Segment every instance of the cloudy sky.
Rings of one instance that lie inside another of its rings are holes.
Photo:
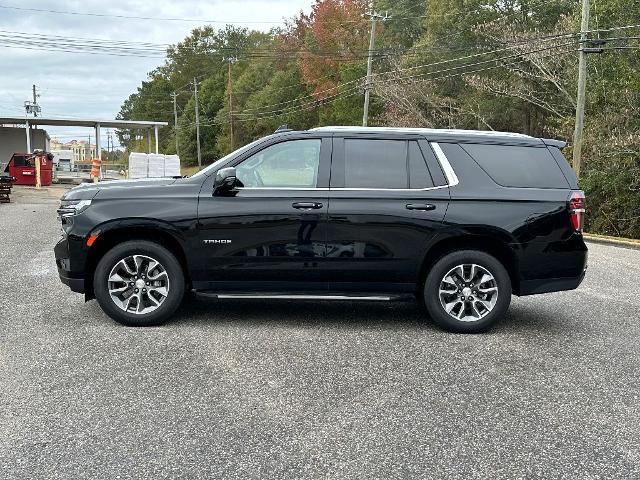
[[[147,42],[157,44],[171,44],[180,41],[194,28],[207,22],[191,21],[168,21],[159,19],[200,19],[219,22],[212,25],[217,28],[223,27],[225,22],[266,31],[302,10],[308,11],[312,0],[54,0],[0,0],[0,115],[7,116],[24,115],[23,101],[31,99],[31,87],[35,83],[41,96],[38,100],[42,108],[42,116],[53,117],[113,119],[118,112],[122,101],[131,94],[150,71],[163,62],[162,58],[142,58],[106,55],[101,53],[79,53],[40,50],[44,45],[26,44],[16,40],[17,36],[31,35],[37,41],[39,31],[48,36],[60,36],[87,39],[105,39],[114,41]],[[85,138],[94,132],[90,129],[48,127],[50,135],[66,141],[72,138]],[[133,17],[151,17],[156,20],[126,18]],[[40,10],[51,10],[73,14],[46,12]],[[95,14],[102,16],[80,15],[84,13]]]

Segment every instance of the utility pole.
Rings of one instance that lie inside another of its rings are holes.
[[[33,97],[33,101],[25,101],[24,104],[26,117],[27,116],[32,113],[36,118],[41,111],[41,107],[37,104],[37,99],[39,96],[37,93],[37,88],[35,84],[32,87]]]
[[[197,155],[198,165],[200,169],[202,165],[201,160],[200,135],[199,114],[199,108],[197,86],[197,80],[194,76],[193,86],[194,84],[195,108],[196,131],[197,141]]]
[[[365,88],[365,94],[363,118],[363,126],[366,127],[368,123],[370,96],[372,68],[373,53],[375,48],[375,44],[376,24],[378,19],[384,21],[389,18],[387,13],[384,17],[374,11],[373,11],[365,14],[371,18],[371,29],[367,67],[367,74]]]
[[[581,166],[581,156],[582,150],[585,108],[586,96],[587,66],[587,51],[585,51],[589,33],[589,0],[582,0],[582,15],[580,41],[579,56],[579,68],[578,83],[577,102],[574,134],[573,143],[573,168],[576,175],[579,178]]]
[[[228,57],[228,79],[229,101],[229,106],[230,128],[230,149],[231,151],[235,150],[234,127],[233,104],[233,89],[232,68],[232,64],[237,61],[237,57]]]
[[[33,105],[36,106],[37,106],[37,96],[36,87],[35,83],[32,87],[33,97]],[[35,110],[34,108],[34,117],[37,117],[38,111],[37,107]]]
[[[179,155],[179,143],[178,134],[177,123],[178,119],[177,112],[177,96],[176,92],[172,92],[173,101],[174,123],[174,132],[176,147],[176,155],[180,156]]]

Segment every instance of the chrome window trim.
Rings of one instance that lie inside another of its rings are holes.
[[[396,189],[390,188],[376,188],[346,187],[339,187],[330,189],[330,190],[345,191],[378,191],[401,192],[420,192],[424,191],[435,190],[449,187],[446,185],[441,186],[437,186],[420,189],[414,189],[400,188]]]
[[[422,189],[402,189],[380,188],[357,188],[337,187],[329,188],[321,187],[307,188],[293,187],[289,188],[283,187],[239,187],[238,190],[289,190],[312,191],[378,191],[401,192],[418,192],[448,188],[449,184],[440,186],[430,187]]]
[[[277,190],[281,191],[286,190],[311,191],[328,191],[330,188],[322,187],[237,187],[237,190]]]
[[[459,184],[459,180],[456,174],[446,156],[437,142],[429,142],[440,165],[441,165],[447,181],[447,185],[436,186],[421,189],[401,188],[396,189],[390,188],[375,188],[345,187],[333,187],[335,188],[317,187],[239,187],[238,190],[274,190],[281,191],[285,190],[302,191],[369,191],[400,192],[421,192],[435,190],[452,187]]]
[[[449,186],[451,187],[455,186],[459,184],[459,180],[456,174],[446,156],[437,142],[429,142],[444,172]]]

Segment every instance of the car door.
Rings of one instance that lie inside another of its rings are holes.
[[[276,291],[281,290],[326,290],[327,283],[321,272],[321,262],[326,256],[326,231],[328,208],[328,178],[332,144],[329,137],[305,135],[301,137],[289,136],[277,138],[255,150],[246,153],[229,166],[235,166],[239,186],[233,196],[212,196],[214,175],[204,184],[199,198],[198,219],[198,242],[200,265],[196,269],[194,288],[204,290]]]
[[[415,136],[384,137],[363,134],[334,138],[334,151],[331,175],[327,237],[327,271],[331,291],[414,291],[428,243],[442,226],[449,201],[449,189],[441,168],[427,141]]]

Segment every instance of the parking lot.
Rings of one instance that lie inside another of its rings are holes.
[[[60,191],[36,192],[17,188],[14,203],[0,206],[0,478],[408,478],[639,478],[640,469],[640,251],[591,243],[588,277],[578,291],[514,299],[508,317],[488,335],[454,335],[437,330],[415,304],[373,304],[189,299],[169,326],[134,330],[117,325],[102,312],[95,301],[87,303],[58,281],[52,249],[60,234],[55,212]]]

